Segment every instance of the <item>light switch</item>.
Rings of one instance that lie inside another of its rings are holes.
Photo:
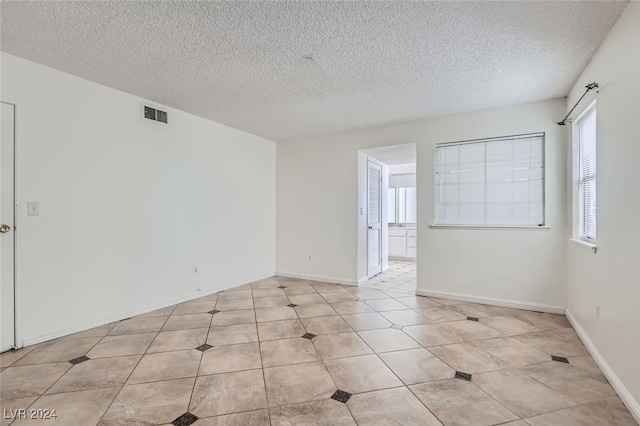
[[[40,215],[39,202],[35,201],[29,201],[31,202],[27,202],[28,216],[38,216]]]

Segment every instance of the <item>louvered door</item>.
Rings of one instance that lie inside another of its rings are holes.
[[[381,272],[381,196],[382,166],[369,160],[368,165],[367,209],[368,239],[368,277],[371,277]]]

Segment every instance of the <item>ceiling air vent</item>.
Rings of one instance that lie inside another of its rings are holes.
[[[156,120],[156,109],[146,106],[144,106],[144,118],[150,119],[152,120]]]
[[[168,123],[167,112],[158,109],[147,105],[142,104],[142,117],[145,119],[151,120],[164,123]]]
[[[167,114],[165,111],[157,110],[156,109],[157,114],[156,116],[156,120],[160,122],[167,123]]]

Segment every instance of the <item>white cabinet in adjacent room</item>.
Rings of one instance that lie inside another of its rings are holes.
[[[417,229],[410,229],[399,227],[388,227],[389,251],[389,257],[402,258],[416,258],[417,250]]]
[[[389,249],[388,247],[390,257],[407,257],[406,248],[406,231],[402,229],[393,228],[389,228]]]
[[[406,257],[412,258],[416,258],[417,256],[417,230],[407,230],[407,236],[406,253],[407,251]]]

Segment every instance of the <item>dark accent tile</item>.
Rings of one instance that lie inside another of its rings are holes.
[[[132,318],[130,318],[129,316],[129,318],[125,318],[119,321],[120,322],[126,321]]]
[[[561,362],[569,364],[569,360],[565,357],[555,356],[556,355],[551,355],[551,359],[554,361]]]
[[[533,312],[542,314],[543,313],[545,312],[539,311],[531,311]]]
[[[470,321],[474,321],[478,322],[480,320],[476,317],[472,317],[468,316],[467,317],[466,319]]]
[[[77,364],[90,360],[90,358],[84,355],[70,360],[69,361],[70,363],[74,365]]]
[[[470,382],[472,379],[472,374],[456,371],[454,376],[455,378],[463,380],[468,381]]]
[[[357,301],[361,302],[365,302],[367,300],[362,298],[357,298]]]
[[[312,333],[305,333],[302,337],[310,340],[314,338],[315,336],[316,338],[316,335]]]
[[[214,310],[207,312],[209,313],[213,315],[214,315],[220,312],[220,311],[214,309]]]
[[[291,303],[292,304],[288,304],[287,306],[293,308],[297,306],[298,306],[298,305]]]
[[[214,346],[205,343],[205,344],[202,345],[196,348],[194,348],[203,352],[213,347]]]
[[[277,288],[284,289],[288,287],[285,286],[280,286]]]
[[[392,323],[391,328],[399,330],[402,330],[403,328],[403,326],[397,324],[393,324]]]
[[[188,426],[192,424],[198,420],[199,418],[193,414],[189,412],[186,412],[174,420],[171,424],[175,426]]]
[[[338,389],[330,398],[346,404],[352,395],[352,394],[349,393]]]

